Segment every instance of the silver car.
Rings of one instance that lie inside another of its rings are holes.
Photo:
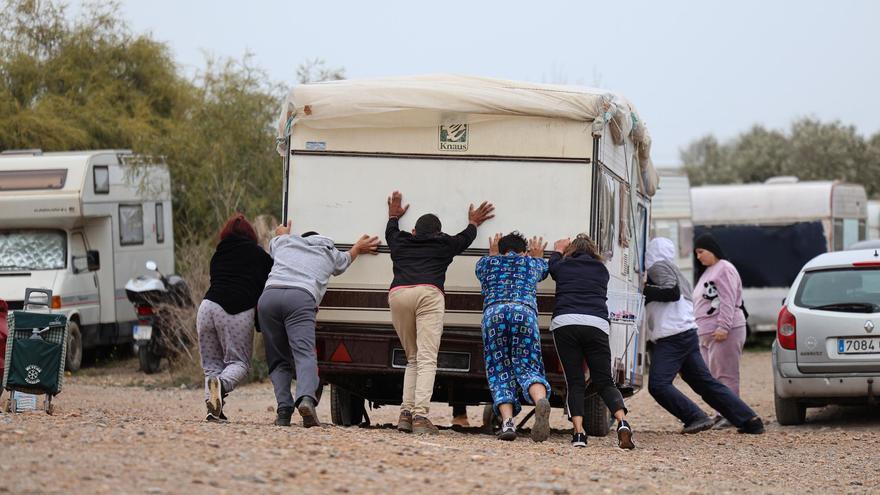
[[[777,336],[772,349],[775,408],[778,422],[783,425],[803,424],[807,407],[819,407],[829,404],[853,404],[875,403],[880,385],[880,251],[873,248],[822,254],[807,263],[796,278],[779,314],[777,325]]]

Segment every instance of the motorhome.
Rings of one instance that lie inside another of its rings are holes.
[[[365,232],[383,237],[388,216],[386,198],[396,189],[412,207],[401,220],[401,230],[410,230],[419,216],[430,211],[440,217],[445,232],[456,233],[467,225],[467,206],[486,200],[496,205],[496,217],[482,226],[474,244],[453,262],[447,273],[445,326],[433,400],[451,403],[491,403],[486,383],[480,328],[483,301],[474,271],[477,260],[488,253],[488,237],[495,232],[518,232],[552,241],[584,232],[591,234],[607,257],[614,377],[626,396],[635,392],[644,384],[644,335],[639,320],[645,245],[656,178],[648,153],[650,141],[634,106],[620,95],[599,90],[456,76],[420,76],[361,81],[343,81],[295,86],[287,100],[278,126],[285,169],[284,212],[298,232],[314,230],[333,238],[339,247],[348,247]],[[318,314],[317,345],[321,378],[332,386],[332,420],[339,425],[361,422],[365,398],[373,405],[400,404],[405,356],[392,326],[387,298],[393,271],[388,248],[383,244],[377,257],[361,257],[343,275],[332,279]],[[539,285],[539,318],[544,337],[544,358],[551,383],[559,392],[565,388],[562,371],[547,330],[553,306],[554,283],[549,278]],[[608,433],[607,410],[595,394],[588,394],[594,434]],[[553,394],[554,405],[560,406],[564,393]]]
[[[675,246],[678,254],[677,264],[687,279],[692,281],[693,275],[692,249],[693,243],[693,230],[691,206],[690,183],[686,174],[677,168],[657,168],[660,178],[658,189],[652,200],[651,231],[651,237],[665,237],[670,239]]]
[[[162,161],[136,155],[127,150],[113,150],[43,153],[38,150],[0,152],[0,297],[8,302],[11,309],[20,309],[26,287],[52,290],[51,308],[66,315],[71,325],[66,367],[76,371],[80,366],[84,349],[130,342],[136,314],[124,291],[125,282],[143,272],[146,261],[152,260],[169,273],[173,272],[174,258],[170,178],[167,167]]]
[[[845,249],[866,237],[867,197],[863,186],[834,181],[800,181],[792,177],[780,177],[758,184],[724,185],[695,187],[691,189],[694,230],[694,237],[708,232],[716,237],[729,260],[735,265],[741,277],[744,289],[743,296],[751,330],[761,332],[775,331],[778,315],[790,286],[805,263],[819,254]]]

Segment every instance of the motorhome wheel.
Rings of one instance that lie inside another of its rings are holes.
[[[67,371],[74,372],[78,371],[81,367],[83,354],[82,337],[79,325],[76,321],[71,320],[68,324],[68,346],[65,361],[65,368]]]

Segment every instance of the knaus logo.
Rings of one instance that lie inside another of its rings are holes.
[[[467,151],[468,147],[468,124],[444,124],[439,127],[439,149],[442,151]]]

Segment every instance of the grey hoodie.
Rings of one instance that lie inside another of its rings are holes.
[[[696,328],[691,292],[691,286],[675,264],[675,247],[671,240],[664,238],[654,238],[649,242],[646,252],[646,265],[649,278],[653,284],[661,287],[668,288],[678,285],[681,295],[677,301],[669,302],[652,302],[646,305],[646,313],[647,321],[650,332],[650,340],[654,341]]]
[[[330,276],[340,275],[349,267],[352,261],[350,254],[336,249],[333,240],[327,237],[315,235],[304,238],[297,235],[292,234],[277,236],[270,241],[270,254],[275,260],[265,286],[297,287],[307,290],[314,298],[319,305],[325,293]]]

